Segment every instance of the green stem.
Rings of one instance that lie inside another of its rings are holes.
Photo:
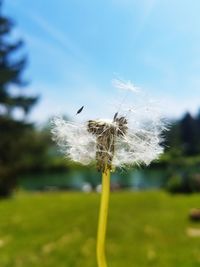
[[[107,225],[108,209],[110,190],[110,171],[107,167],[102,174],[102,186],[101,201],[99,215],[98,227],[97,240],[97,259],[98,267],[107,267],[106,259],[105,254],[105,247],[106,231]]]

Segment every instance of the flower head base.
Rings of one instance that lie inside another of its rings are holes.
[[[88,123],[88,132],[94,134],[96,137],[96,155],[97,169],[103,171],[107,168],[111,170],[112,168],[112,162],[115,150],[115,147],[116,137],[121,137],[125,136],[126,133],[128,128],[127,127],[127,121],[125,117],[116,118],[118,117],[116,115],[114,119],[112,122],[109,122],[101,120],[90,120]]]

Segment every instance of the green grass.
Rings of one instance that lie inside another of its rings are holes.
[[[95,194],[69,193],[27,194],[21,193],[9,200],[0,201],[0,267],[7,267],[91,267],[96,267],[95,250],[95,245],[99,200],[99,195]],[[113,193],[111,197],[107,241],[107,258],[109,267],[144,267],[148,266],[159,267],[191,267],[200,266],[200,242],[199,231],[193,229],[200,229],[200,224],[192,224],[188,219],[189,208],[198,207],[200,200],[200,195],[182,196],[171,196],[162,192],[123,192],[121,193]],[[194,235],[189,237],[188,231]]]

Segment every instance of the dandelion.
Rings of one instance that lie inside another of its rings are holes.
[[[59,117],[54,118],[52,130],[53,138],[57,143],[66,157],[74,161],[87,165],[96,160],[97,169],[102,172],[102,190],[101,203],[99,215],[99,222],[97,238],[97,261],[99,267],[106,267],[105,251],[105,241],[107,221],[108,208],[110,185],[110,172],[117,167],[126,167],[134,165],[149,165],[151,161],[157,159],[163,151],[161,144],[162,138],[162,132],[166,129],[165,124],[162,120],[154,103],[150,102],[143,104],[145,105],[134,106],[126,104],[117,111],[111,119],[91,119],[83,123],[78,123],[66,121]],[[135,87],[130,82],[124,83],[115,79],[114,83],[117,88],[126,89],[132,92],[136,92]]]

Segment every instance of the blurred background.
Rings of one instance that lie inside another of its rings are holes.
[[[200,188],[200,35],[199,1],[163,0],[130,0],[88,1],[73,0],[46,1],[5,0],[0,2],[0,267],[35,266],[95,266],[95,243],[101,185],[101,174],[96,171],[95,165],[83,166],[65,159],[51,139],[51,117],[57,115],[63,115],[67,120],[80,121],[106,116],[110,113],[117,94],[110,81],[114,78],[131,81],[137,86],[143,88],[147,94],[154,97],[162,108],[163,115],[169,122],[169,130],[164,133],[165,139],[163,143],[165,150],[159,161],[155,161],[148,167],[134,167],[127,170],[121,169],[112,174],[111,188],[112,192],[109,217],[107,251],[109,266],[174,266],[181,265],[182,267],[199,266],[200,224],[199,196]],[[85,109],[76,117],[76,112],[82,105]]]

